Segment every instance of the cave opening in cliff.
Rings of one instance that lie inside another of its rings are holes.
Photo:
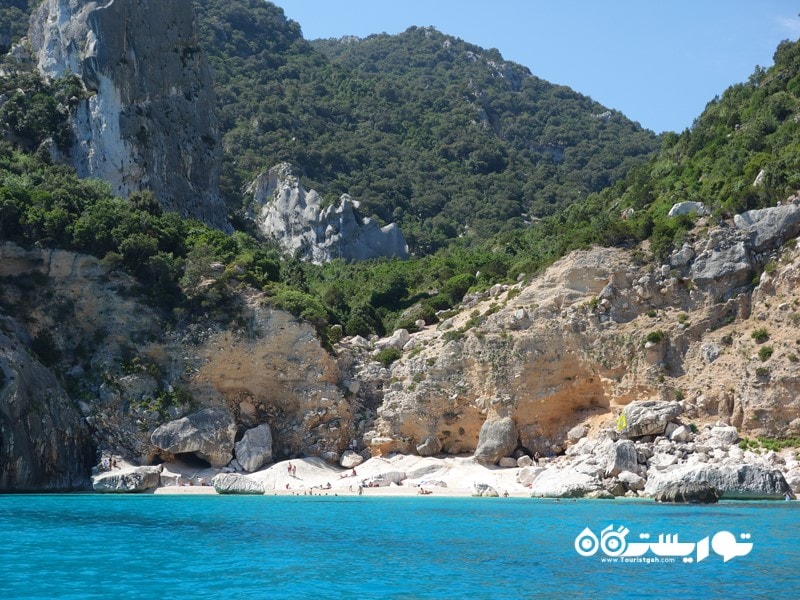
[[[203,469],[210,468],[210,463],[191,452],[179,453],[175,454],[175,459],[189,467],[194,468]]]

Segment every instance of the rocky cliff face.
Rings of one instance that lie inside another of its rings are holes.
[[[151,189],[166,209],[225,228],[225,209],[218,193],[220,150],[209,67],[199,49],[193,27],[192,4],[190,0],[162,0],[158,2],[139,0],[106,0],[99,2],[80,0],[47,0],[34,12],[29,37],[32,51],[40,72],[50,79],[72,73],[80,77],[90,96],[80,104],[73,122],[76,139],[70,158],[80,176],[101,178],[111,184],[113,192],[122,196],[144,189]]]
[[[281,164],[258,177],[248,188],[247,193],[253,196],[250,213],[260,230],[268,237],[276,239],[286,250],[302,259],[320,263],[338,258],[353,261],[382,257],[408,257],[408,247],[402,233],[394,223],[381,228],[372,219],[361,217],[357,211],[359,205],[346,194],[341,197],[338,204],[322,208],[322,199],[315,190],[306,192],[288,164]]]
[[[372,361],[373,347],[344,340],[343,350],[357,356],[354,368],[365,389],[373,389],[378,417],[363,436],[373,453],[418,452],[433,440],[447,453],[486,453],[495,459],[521,449],[560,452],[566,447],[569,429],[580,423],[595,429],[609,425],[622,408],[634,400],[681,400],[686,419],[702,422],[720,420],[740,428],[745,434],[788,437],[800,434],[800,409],[796,368],[798,347],[800,255],[793,245],[781,246],[796,235],[800,206],[792,204],[739,215],[733,224],[712,227],[707,236],[689,241],[661,267],[639,264],[635,253],[615,248],[571,253],[530,284],[500,287],[467,299],[460,314],[403,341],[404,357],[382,373]],[[515,443],[510,443],[506,424],[511,420]],[[752,279],[758,272],[764,272],[754,289]]]
[[[208,461],[207,447],[197,452],[163,448],[155,445],[150,435],[161,426],[208,409],[223,409],[231,415],[236,441],[267,423],[273,428],[269,447],[263,451],[276,459],[306,455],[338,457],[354,437],[359,408],[356,397],[346,398],[338,362],[321,346],[312,326],[266,305],[255,291],[242,296],[235,324],[207,319],[203,323],[183,322],[166,329],[162,312],[137,299],[135,281],[121,274],[109,271],[95,258],[62,251],[20,248],[12,244],[0,245],[0,310],[3,317],[0,326],[0,445],[0,490],[67,489],[88,484],[88,469],[99,461],[99,455],[111,455],[146,465],[187,452]],[[222,460],[214,454],[215,467]]]
[[[88,484],[90,468],[94,463],[93,445],[86,422],[55,376],[29,352],[30,341],[21,326],[12,319],[0,312],[0,491],[70,490],[83,488]]]
[[[239,291],[235,320],[176,321],[165,330],[161,313],[136,299],[133,280],[106,270],[99,260],[66,252],[0,246],[0,308],[5,316],[2,329],[0,439],[6,490],[78,486],[86,467],[87,428],[98,451],[149,464],[187,453],[210,457],[206,441],[224,433],[225,453],[213,458],[214,465],[244,471],[249,455],[241,442],[270,427],[257,451],[259,461],[311,455],[335,461],[355,439],[362,454],[471,454],[484,463],[500,462],[523,452],[560,453],[580,439],[611,431],[656,448],[668,428],[678,455],[689,430],[724,425],[743,436],[783,438],[800,435],[800,390],[797,374],[800,315],[800,251],[795,246],[800,205],[791,204],[746,214],[723,226],[701,221],[693,236],[660,267],[640,262],[641,250],[596,249],[571,253],[537,278],[466,297],[458,314],[416,333],[398,332],[385,340],[342,339],[335,356],[323,349],[311,326],[269,306],[267,297],[257,291]],[[225,411],[225,431],[208,433],[206,424],[180,443],[164,442],[154,432],[169,422],[197,422],[207,409]],[[653,417],[659,432],[636,428],[636,406],[667,405],[665,418]],[[375,360],[375,352],[389,346],[402,350],[402,357],[386,368]],[[619,443],[615,460],[625,461],[631,444]],[[710,459],[713,453],[687,448]]]

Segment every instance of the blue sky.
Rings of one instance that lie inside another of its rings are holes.
[[[485,48],[497,48],[506,59],[527,66],[535,75],[554,83],[567,85],[655,131],[681,131],[690,126],[708,102],[734,83],[746,81],[757,65],[770,67],[775,48],[782,39],[800,39],[800,3],[782,0],[572,0],[496,0],[492,2],[473,0],[275,0],[289,18],[299,22],[307,39],[400,32],[411,26],[434,26],[441,31]]]

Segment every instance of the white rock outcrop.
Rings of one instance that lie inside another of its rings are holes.
[[[669,217],[673,217],[692,214],[696,214],[702,216],[709,214],[709,212],[704,203],[693,201],[685,201],[674,204],[671,208],[668,214]]]
[[[245,432],[241,440],[235,444],[235,451],[236,459],[241,466],[245,471],[252,472],[256,471],[261,468],[272,460],[272,448],[273,440],[270,426],[267,424],[262,424]]]
[[[339,461],[339,463],[343,468],[347,469],[351,469],[358,466],[363,463],[364,459],[361,455],[351,450],[347,450],[343,452],[343,453]]]
[[[562,469],[552,468],[547,469],[536,477],[531,484],[531,497],[550,497],[554,498],[575,497],[584,497],[603,489],[600,481],[595,477],[569,469]]]
[[[247,189],[247,194],[252,196],[249,214],[263,234],[278,241],[285,250],[303,259],[316,263],[321,263],[338,258],[350,261],[358,261],[381,257],[408,258],[408,247],[404,237],[397,225],[391,224],[381,227],[373,220],[358,214],[359,203],[346,195],[342,195],[337,204],[323,208],[323,199],[315,190],[305,191],[290,164],[282,163],[259,176]]]
[[[265,493],[263,485],[258,481],[241,474],[231,473],[220,473],[213,478],[211,482],[218,494],[251,494],[256,495]]]
[[[159,487],[160,483],[161,466],[144,466],[129,468],[103,473],[94,478],[92,486],[95,492],[104,493],[136,493]]]

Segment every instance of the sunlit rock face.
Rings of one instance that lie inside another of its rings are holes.
[[[76,140],[68,158],[81,176],[100,178],[110,183],[115,194],[126,196],[135,191],[152,190],[164,208],[226,229],[225,210],[218,192],[220,150],[210,70],[196,40],[191,0],[110,0],[95,2],[80,0],[45,0],[33,15],[29,37],[32,51],[40,72],[50,80],[69,74],[78,75],[89,95],[80,103],[73,120]]]
[[[252,195],[251,216],[265,235],[277,240],[288,252],[304,260],[320,263],[339,258],[349,261],[357,261],[383,257],[408,258],[408,246],[400,229],[394,223],[381,227],[373,220],[358,214],[359,203],[346,194],[341,196],[338,203],[324,208],[321,196],[314,190],[306,191],[294,174],[291,165],[283,163],[260,175],[248,188],[248,194]]]

